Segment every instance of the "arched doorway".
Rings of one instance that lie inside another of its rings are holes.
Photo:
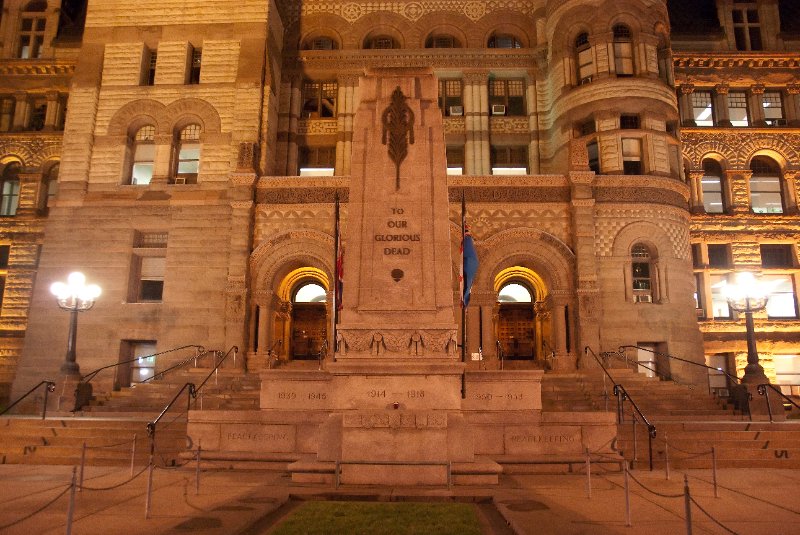
[[[292,296],[291,321],[290,354],[292,359],[317,359],[323,344],[327,337],[327,294],[325,288],[315,281],[310,281],[306,279],[295,286]]]
[[[545,359],[552,354],[550,315],[547,304],[548,292],[543,280],[537,273],[530,269],[520,266],[515,266],[502,271],[496,276],[494,286],[497,293],[496,338],[502,350],[505,359],[521,361],[540,361],[544,363]]]

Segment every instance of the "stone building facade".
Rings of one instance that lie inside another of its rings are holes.
[[[723,359],[732,371],[744,349],[742,321],[718,315],[718,283],[738,269],[764,271],[782,289],[780,316],[759,318],[764,352],[789,356],[800,352],[796,323],[798,122],[800,41],[792,26],[790,2],[693,2],[703,17],[686,18],[687,2],[655,0],[532,0],[415,2],[218,0],[214,3],[159,0],[92,2],[84,13],[81,2],[5,0],[2,24],[3,114],[8,100],[13,111],[0,138],[4,189],[18,167],[18,209],[0,220],[0,234],[10,249],[2,311],[1,381],[23,391],[46,375],[58,374],[68,323],[47,288],[76,269],[104,288],[102,298],[80,320],[77,357],[83,372],[118,361],[190,344],[246,348],[248,370],[315,357],[332,339],[335,198],[342,201],[342,225],[346,230],[349,174],[360,135],[352,121],[360,104],[359,82],[365,73],[402,73],[405,67],[430,69],[438,79],[444,138],[431,156],[447,163],[452,258],[458,259],[462,197],[481,261],[467,315],[467,350],[473,367],[497,367],[501,353],[510,367],[567,370],[591,364],[585,346],[596,352],[634,343],[697,361]],[[109,389],[170,364],[169,356],[96,380],[96,388]],[[705,375],[672,364],[671,374],[704,383]],[[84,27],[80,41],[73,40],[75,23]],[[726,247],[726,265],[716,263],[722,247]]]

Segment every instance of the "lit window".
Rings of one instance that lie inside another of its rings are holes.
[[[508,34],[493,34],[488,41],[488,48],[508,49],[517,48],[522,48],[522,44],[514,35]]]
[[[749,124],[747,109],[747,94],[742,91],[729,91],[728,98],[729,117],[732,126],[737,127],[747,127]]]
[[[157,351],[155,342],[137,342],[132,344],[132,352],[134,360],[131,364],[130,368],[131,372],[131,378],[130,383],[137,383],[149,379],[155,375],[156,358],[155,354]]]
[[[768,125],[773,126],[786,126],[786,121],[784,115],[782,94],[778,91],[766,91],[762,96],[762,102],[764,113],[764,118]]]
[[[323,303],[327,301],[327,292],[321,285],[314,283],[308,283],[299,288],[295,294],[293,302],[298,303]]]
[[[299,176],[333,176],[335,169],[336,151],[335,146],[326,146],[322,147],[299,147]]]
[[[523,146],[502,147],[492,146],[490,148],[492,175],[524,175],[528,174],[527,163],[527,147]]]
[[[12,162],[7,164],[3,171],[0,183],[0,216],[12,216],[16,215],[19,203],[20,189],[20,180],[19,176],[21,168],[19,162]]]
[[[150,124],[139,129],[135,135],[133,140],[132,153],[133,154],[130,178],[130,184],[135,185],[144,185],[149,184],[153,176],[155,152],[155,127]]]
[[[593,60],[593,53],[592,48],[589,42],[589,37],[587,33],[581,33],[575,40],[576,59],[577,69],[577,77],[579,85],[585,84],[591,82],[595,72]]]
[[[800,355],[780,354],[774,354],[773,360],[776,376],[776,383],[785,395],[800,396]]]
[[[714,318],[723,319],[730,319],[731,313],[726,297],[723,290],[727,284],[727,275],[710,275],[711,298],[712,306],[712,314]]]
[[[462,95],[463,91],[461,80],[439,80],[439,105],[442,111],[445,116],[462,116],[464,112],[463,105],[463,99]]]
[[[701,180],[702,184],[703,205],[706,213],[724,213],[725,209],[722,182],[722,170],[720,165],[716,160],[710,159],[703,160],[704,175]]]
[[[691,95],[691,101],[693,117],[696,126],[714,126],[714,119],[712,93],[709,91],[694,91]]]
[[[777,164],[771,159],[759,156],[753,159],[750,167],[753,172],[750,182],[750,194],[751,208],[754,213],[767,214],[783,214],[783,197],[780,170]]]
[[[179,134],[178,143],[176,149],[177,156],[176,167],[174,177],[174,183],[179,184],[196,184],[199,171],[201,146],[200,141],[201,127],[195,123],[182,129]]]
[[[526,114],[525,98],[525,82],[522,80],[498,80],[489,80],[489,105],[491,114],[500,116],[504,115],[513,116],[520,116]]]
[[[631,248],[632,270],[632,285],[635,302],[653,302],[653,289],[652,276],[653,272],[651,264],[651,254],[649,248],[642,244],[636,244]]]
[[[631,76],[634,74],[633,51],[633,46],[630,29],[626,26],[621,24],[613,26],[613,39],[615,70],[617,76]]]
[[[200,79],[202,63],[202,48],[191,48],[191,60],[189,72],[188,83],[191,84],[200,84]]]
[[[530,290],[523,285],[518,283],[510,283],[501,288],[500,292],[498,294],[497,301],[503,303],[532,303],[533,299]]]
[[[47,6],[47,1],[31,1],[24,8],[20,19],[19,40],[17,51],[17,57],[23,59],[37,59],[41,57],[44,41],[44,37],[46,22],[46,17],[45,13]]]
[[[760,29],[760,22],[756,2],[752,2],[744,6],[738,6],[732,11],[732,16],[736,49],[744,51],[751,50],[755,51],[762,50],[762,45]]]
[[[797,318],[797,311],[793,278],[791,275],[763,275],[762,282],[770,288],[770,293],[766,308],[767,314],[769,318]]]
[[[337,109],[336,108],[337,103],[338,85],[336,81],[324,82],[312,82],[311,81],[303,83],[303,101],[302,118],[332,118],[336,116]]]
[[[642,173],[642,147],[641,140],[637,138],[622,138],[623,171],[625,175],[638,175]]]

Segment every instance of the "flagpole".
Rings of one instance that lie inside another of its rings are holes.
[[[333,292],[333,317],[331,353],[335,362],[336,359],[337,329],[338,320],[339,300],[342,298],[339,295],[339,279],[340,275],[339,270],[340,222],[340,207],[339,194],[337,190],[335,194],[335,227],[334,231],[333,272],[333,278],[332,282]]]
[[[464,252],[466,228],[466,208],[464,191],[462,189],[461,210],[461,242],[462,246],[461,263],[461,275],[462,279],[461,290],[461,362],[466,363],[466,308],[464,300],[464,294],[466,286],[465,256]],[[463,368],[461,382],[461,391],[462,399],[466,399],[466,381],[465,379],[466,367]]]

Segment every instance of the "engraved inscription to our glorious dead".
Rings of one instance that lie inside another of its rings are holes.
[[[408,231],[409,223],[405,216],[406,212],[404,208],[400,207],[391,208],[390,219],[386,220],[385,231],[376,233],[374,237],[375,241],[383,245],[383,256],[407,256],[411,254],[413,250],[412,245],[417,242],[421,242],[421,234]]]

